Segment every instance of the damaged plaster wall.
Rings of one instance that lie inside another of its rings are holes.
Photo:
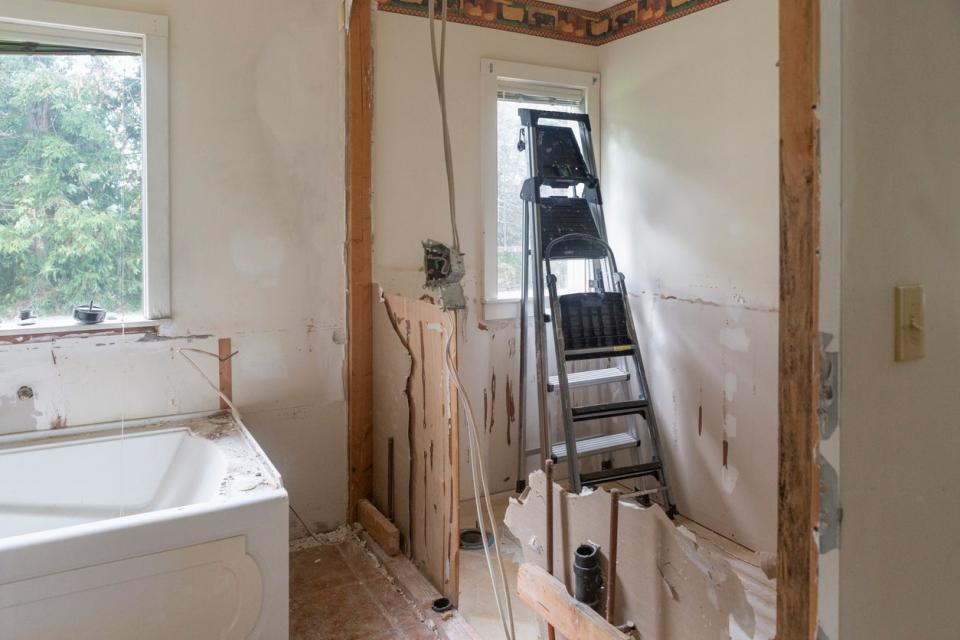
[[[919,638],[941,640],[958,637],[956,593],[960,585],[960,557],[955,549],[960,523],[960,483],[957,387],[960,376],[960,288],[956,285],[960,252],[960,118],[960,5],[954,0],[934,0],[906,4],[892,0],[843,0],[843,172],[842,403],[840,407],[843,526],[840,572],[840,638],[846,640]],[[908,362],[894,362],[894,286],[918,284],[924,285],[926,358]]]
[[[457,190],[458,222],[467,270],[464,286],[470,309],[458,328],[458,351],[462,377],[483,427],[481,438],[492,493],[515,488],[517,451],[517,322],[482,320],[483,225],[480,186],[481,167],[480,60],[485,57],[585,71],[597,70],[598,48],[458,24],[448,25],[447,86]],[[450,241],[439,115],[431,63],[427,22],[419,18],[384,12],[375,12],[374,221],[374,279],[384,291],[416,299],[424,295],[421,240],[428,238]],[[398,338],[389,323],[377,318],[374,330],[375,368],[375,434],[406,430],[409,418],[406,404],[396,400],[402,394],[406,370],[400,376],[383,368],[380,354],[391,354],[392,360],[402,367]],[[375,460],[375,501],[382,510],[386,504],[384,444],[380,443]],[[460,475],[462,496],[473,495],[466,436],[462,430]],[[374,304],[374,314],[385,314],[384,304]],[[407,467],[398,457],[397,474]]]
[[[343,47],[339,3],[293,0],[280,3],[236,2],[225,0],[100,0],[83,4],[163,14],[170,18],[170,146],[172,294],[173,319],[160,329],[163,336],[207,335],[196,339],[144,339],[140,336],[83,338],[0,347],[0,432],[31,430],[217,409],[219,400],[175,350],[183,345],[217,352],[217,337],[230,337],[239,353],[233,360],[233,393],[246,423],[282,474],[293,505],[309,524],[323,531],[342,523],[346,512],[346,421],[342,369],[344,358],[344,144]],[[217,361],[193,353],[199,365],[216,381]],[[17,398],[21,385],[32,389],[32,398]]]
[[[610,236],[631,295],[676,498],[683,514],[759,552],[776,550],[779,187],[778,170],[778,3],[767,0],[731,0],[714,8],[601,47],[604,195]]]
[[[619,506],[616,606],[613,624],[634,623],[641,638],[654,640],[717,640],[753,638],[756,634],[756,613],[749,602],[741,579],[720,553],[698,543],[696,536],[686,528],[676,526],[658,505],[643,509],[635,500],[623,499]],[[554,511],[554,575],[574,593],[573,551],[581,544],[592,543],[600,547],[601,575],[608,579],[611,499],[603,489],[581,495],[569,494],[556,484],[553,493]],[[546,477],[541,471],[530,475],[530,488],[518,499],[511,499],[505,518],[506,525],[521,544],[525,561],[546,568]]]

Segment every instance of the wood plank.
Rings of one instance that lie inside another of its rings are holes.
[[[819,515],[817,454],[819,386],[818,299],[819,291],[819,124],[815,109],[819,101],[819,0],[780,0],[780,47],[781,223],[780,260],[779,433],[778,577],[777,622],[778,640],[809,640],[817,636],[817,552],[814,532]]]
[[[218,340],[219,364],[219,389],[222,395],[232,401],[232,360],[231,355],[232,351],[231,338],[222,338]],[[220,410],[226,410],[230,408],[227,403],[221,396],[220,401]]]
[[[357,521],[388,555],[393,556],[400,554],[400,533],[396,526],[391,522],[371,503],[365,499],[358,501],[357,513],[358,517]]]
[[[459,419],[458,398],[444,365],[445,336],[452,336],[451,353],[456,360],[456,330],[454,317],[429,301],[411,299],[395,293],[385,293],[384,303],[398,338],[410,354],[411,366],[406,387],[407,400],[410,408],[408,428],[409,446],[409,554],[413,562],[445,597],[456,603],[459,595]]]
[[[575,600],[567,591],[563,584],[545,570],[531,563],[522,563],[518,573],[518,596],[538,615],[543,618],[565,637],[580,640],[628,640],[629,636],[621,632],[588,606]]]
[[[355,521],[358,500],[372,496],[373,478],[373,425],[372,268],[372,228],[371,205],[372,172],[373,88],[372,11],[370,2],[355,2],[352,7],[346,42],[346,106],[347,116],[346,187],[347,330],[348,458],[349,462],[348,521]]]

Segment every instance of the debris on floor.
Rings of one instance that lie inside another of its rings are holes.
[[[343,527],[329,534],[298,541],[291,546],[290,563],[290,640],[434,640],[438,637],[419,613],[416,605],[407,599],[402,591],[349,527]]]

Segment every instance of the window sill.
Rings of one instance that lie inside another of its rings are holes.
[[[492,321],[499,320],[511,320],[519,318],[519,298],[498,298],[494,299],[484,299],[483,304],[483,314],[484,320]]]
[[[0,343],[19,344],[30,342],[40,342],[72,337],[81,338],[93,335],[115,335],[157,333],[160,321],[145,319],[141,316],[134,316],[122,319],[114,314],[109,314],[106,321],[96,324],[82,324],[68,316],[57,316],[41,318],[31,325],[21,325],[12,320],[0,322]]]

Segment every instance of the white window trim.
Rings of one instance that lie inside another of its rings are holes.
[[[71,32],[67,37],[84,43],[101,42],[109,49],[133,37],[141,42],[143,73],[143,102],[144,266],[144,317],[151,320],[169,318],[171,314],[169,155],[168,61],[168,18],[164,16],[71,4],[49,0],[0,0],[0,29],[19,30],[30,29],[39,34],[48,34],[52,29]]]
[[[497,288],[497,194],[498,190],[497,159],[497,94],[499,84],[504,80],[584,90],[586,98],[586,112],[590,115],[594,145],[599,171],[600,153],[600,74],[596,72],[586,72],[489,59],[481,59],[481,166],[481,178],[482,208],[484,220],[483,298],[484,318],[490,320],[517,318],[519,314],[519,300],[499,298]]]

